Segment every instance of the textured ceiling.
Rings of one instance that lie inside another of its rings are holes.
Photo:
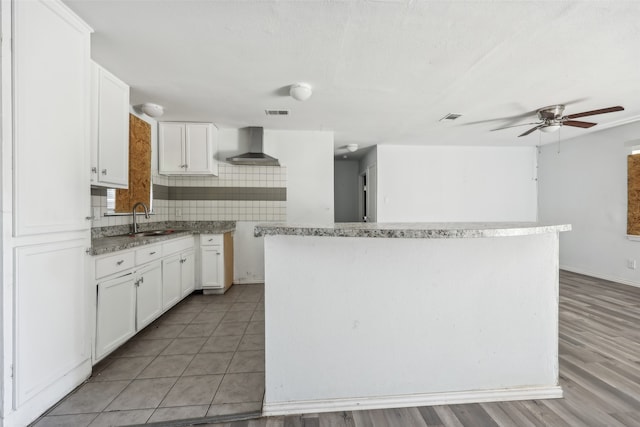
[[[212,121],[222,127],[263,126],[270,129],[334,130],[337,153],[347,143],[358,143],[362,147],[376,144],[491,145],[533,145],[556,141],[559,135],[536,132],[527,137],[517,138],[527,127],[492,132],[496,127],[535,121],[535,109],[552,104],[567,103],[567,114],[622,104],[626,111],[585,118],[600,123],[591,129],[561,128],[560,137],[566,139],[640,118],[640,2],[630,1],[412,1],[408,0],[352,1],[288,1],[64,0],[96,31],[92,36],[92,58],[131,85],[131,103],[156,102],[165,106],[164,120]],[[315,91],[309,101],[299,102],[288,96],[287,86],[300,80],[311,84]],[[266,117],[264,109],[290,109],[288,117]],[[447,113],[463,114],[457,121],[438,121]]]

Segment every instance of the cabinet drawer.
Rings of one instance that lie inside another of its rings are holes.
[[[165,256],[188,249],[193,248],[194,244],[194,240],[192,236],[187,238],[179,239],[170,241],[163,243],[162,248],[163,255]]]
[[[203,246],[219,245],[223,245],[223,234],[201,234],[200,237],[200,245]]]
[[[135,255],[136,265],[139,265],[161,258],[163,253],[161,245],[154,245],[152,246],[145,246],[135,251]]]
[[[134,267],[135,263],[134,251],[123,251],[114,255],[106,256],[102,258],[96,259],[95,271],[96,279],[102,278],[115,273],[129,269]]]

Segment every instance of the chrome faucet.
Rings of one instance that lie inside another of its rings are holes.
[[[138,207],[138,206],[142,206],[144,211],[145,217],[147,219],[149,219],[149,214],[147,206],[142,202],[137,202],[137,203],[133,205],[132,212],[133,219],[132,226],[132,234],[136,234],[138,231],[138,226],[136,220],[136,211]]]

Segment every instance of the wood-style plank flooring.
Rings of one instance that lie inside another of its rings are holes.
[[[640,426],[640,289],[607,281],[563,271],[560,275],[560,325],[559,330],[560,382],[565,394],[562,399],[473,404],[313,414],[279,417],[271,417],[218,424],[207,424],[208,426],[251,427],[371,427],[388,426],[409,427],[439,426],[444,427],[527,426],[613,426],[621,427]]]

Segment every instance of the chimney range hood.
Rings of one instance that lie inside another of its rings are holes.
[[[275,158],[268,155],[263,152],[263,139],[264,129],[261,127],[249,127],[248,129],[250,141],[250,151],[246,153],[235,156],[229,157],[225,160],[230,163],[236,165],[267,166],[280,166],[278,159]]]

